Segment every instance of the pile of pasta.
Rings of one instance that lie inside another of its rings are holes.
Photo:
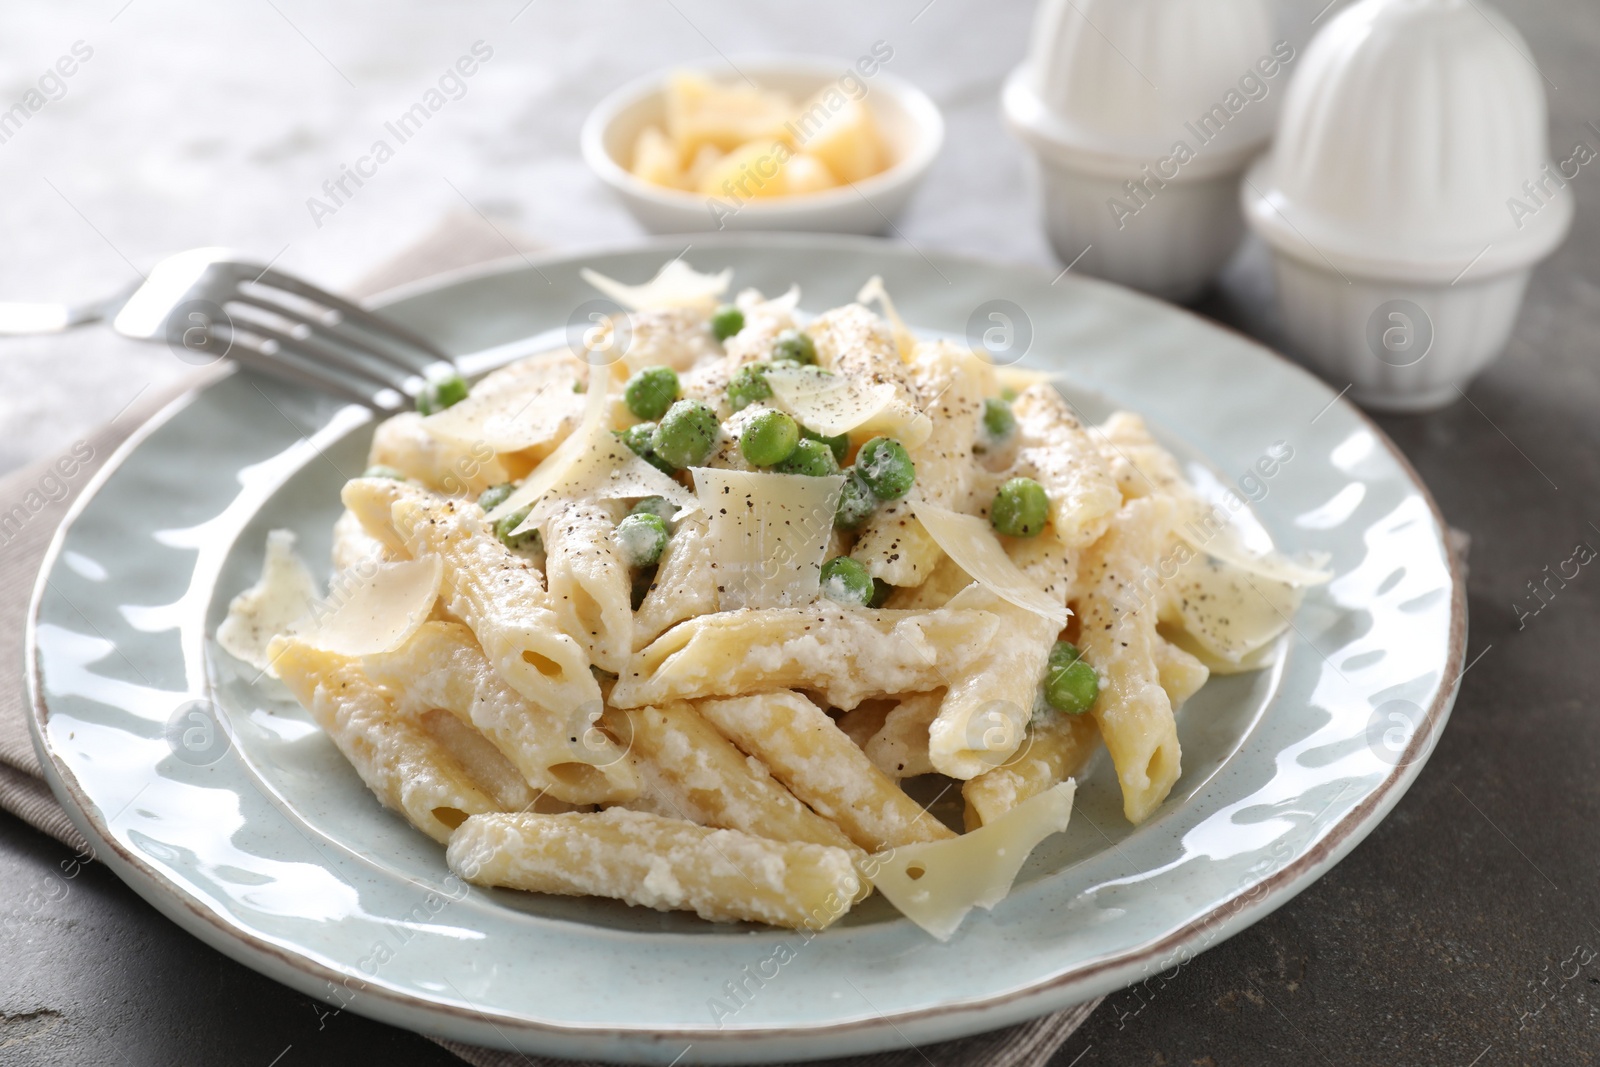
[[[968,909],[1000,900],[1034,844],[1066,826],[1076,776],[1104,741],[1130,822],[1148,820],[1181,775],[1175,712],[1215,672],[1258,668],[1318,571],[1243,547],[1216,503],[1203,501],[1136,415],[1121,413],[1091,428],[1044,376],[995,367],[962,344],[914,337],[874,280],[856,302],[802,320],[796,290],[775,299],[747,289],[725,304],[730,275],[701,275],[678,262],[641,287],[591,279],[630,310],[598,325],[580,347],[525,359],[492,373],[446,408],[397,415],[376,427],[368,473],[345,484],[328,593],[320,598],[287,533],[273,534],[261,584],[237,597],[218,641],[273,671],[312,715],[381,802],[446,846],[449,867],[475,884],[610,898],[707,919],[822,929],[875,889],[934,934],[947,937]],[[1092,704],[1063,711],[1044,697],[1063,644],[1091,668]],[[905,778],[943,774],[965,803],[963,834],[942,822],[901,788]],[[813,443],[804,465],[752,463],[751,426],[789,426]],[[991,514],[1003,486],[1020,479],[1042,488],[1046,511],[1027,529]],[[704,420],[705,434],[682,447],[640,418],[668,402]],[[873,494],[886,481],[879,453],[910,461],[910,488]],[[665,401],[634,389],[651,380],[672,386]],[[870,575],[870,598],[843,578]],[[642,552],[639,531],[666,539]]]

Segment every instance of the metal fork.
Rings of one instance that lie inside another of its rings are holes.
[[[226,249],[202,248],[177,254],[158,263],[143,282],[105,300],[76,306],[0,302],[0,336],[48,334],[107,319],[114,331],[133,339],[166,343],[185,361],[202,365],[222,358],[380,410],[397,410],[431,378],[453,369],[448,356],[424,338],[353,303],[267,265],[244,261]]]

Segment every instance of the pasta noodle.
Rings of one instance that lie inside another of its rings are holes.
[[[731,830],[718,830],[650,814],[615,808],[600,813],[479,815],[469,819],[450,840],[446,858],[452,870],[470,882],[554,894],[607,896],[659,910],[688,910],[712,921],[757,921],[781,927],[823,929],[846,912],[862,887],[848,852],[823,845],[774,841]]]
[[[992,365],[959,342],[917,340],[876,278],[852,302],[811,317],[798,312],[799,290],[772,299],[751,288],[722,305],[733,272],[704,276],[678,259],[643,286],[583,275],[628,309],[597,320],[621,359],[592,366],[565,349],[519,360],[476,383],[433,384],[421,413],[394,415],[374,431],[369,474],[348,481],[333,532],[331,592],[318,602],[315,575],[293,555],[294,531],[274,531],[262,579],[233,600],[218,646],[252,664],[270,653],[279,677],[381,802],[446,848],[449,867],[476,885],[602,897],[706,918],[822,930],[874,889],[942,939],[975,907],[997,904],[1037,840],[1066,826],[1078,777],[1104,742],[1129,822],[1151,818],[1182,773],[1175,714],[1216,672],[1259,669],[1320,570],[1256,550],[1184,480],[1184,469],[1129,412],[1087,430],[1048,374]],[[958,835],[901,787],[925,775],[962,794],[964,834]]]
[[[702,701],[697,705],[704,716],[745,751],[760,758],[791,791],[813,809],[836,823],[860,847],[874,852],[897,845],[947,838],[954,835],[876,768],[827,715],[799,693],[776,691],[744,697]]]

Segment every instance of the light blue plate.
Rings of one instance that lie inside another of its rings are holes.
[[[1465,638],[1465,594],[1435,506],[1407,464],[1371,424],[1314,378],[1252,343],[1169,306],[1090,279],[948,259],[866,239],[696,236],[688,258],[702,271],[734,267],[736,284],[778,293],[797,281],[813,311],[849,301],[867,275],[881,274],[908,322],[959,336],[985,301],[1011,300],[1032,324],[1025,365],[1066,371],[1069,397],[1094,418],[1119,405],[1142,413],[1180,454],[1255,498],[1258,519],[1285,550],[1328,552],[1338,578],[1310,594],[1270,669],[1212,681],[1180,714],[1184,772],[1167,803],[1141,828],[1128,828],[1103,754],[1084,777],[1071,829],[1041,847],[995,912],[975,912],[949,944],[937,942],[875,900],[820,936],[724,927],[607,902],[466,889],[449,877],[440,848],[382,809],[304,712],[273,683],[254,684],[208,642],[232,595],[254,580],[267,528],[295,528],[309,559],[324,559],[341,483],[361,470],[371,426],[364,414],[241,372],[174,404],[116,453],[59,532],[38,585],[28,646],[36,744],[56,794],[106,862],[166,915],[226,954],[330,1004],[435,1035],[553,1055],[667,1063],[740,1062],[810,1058],[930,1042],[1010,1024],[1166,971],[1280,906],[1346,854],[1396,803],[1432,748],[1455,695]],[[389,310],[454,353],[477,353],[564,328],[573,309],[594,296],[577,269],[642,281],[683,244],[658,243],[465,273],[401,294]],[[191,700],[214,700],[228,729],[209,763],[167,740],[202,726],[182,713]],[[1270,480],[1243,477],[1277,441],[1294,455]]]

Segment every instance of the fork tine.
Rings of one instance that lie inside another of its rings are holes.
[[[226,346],[226,357],[246,366],[280,378],[326,391],[367,407],[395,411],[403,401],[385,400],[381,394],[390,389],[402,399],[405,395],[399,384],[370,373],[356,373],[344,364],[329,364],[317,358],[315,351],[306,344],[274,330],[251,323],[242,327],[228,323],[212,323],[207,332]]]
[[[336,351],[344,347],[356,350],[343,358],[358,359],[363,353],[392,370],[397,370],[402,374],[425,376],[430,365],[438,362],[431,357],[417,359],[401,346],[383,345],[369,340],[356,331],[331,328],[300,311],[242,289],[230,296],[228,303],[237,303],[271,313],[307,330],[320,343]],[[254,326],[257,320],[250,319],[248,324]]]
[[[254,283],[278,288],[337,311],[344,320],[378,336],[392,338],[410,346],[437,361],[449,363],[449,357],[428,340],[398,324],[373,314],[347,300],[269,267],[254,279]]]

